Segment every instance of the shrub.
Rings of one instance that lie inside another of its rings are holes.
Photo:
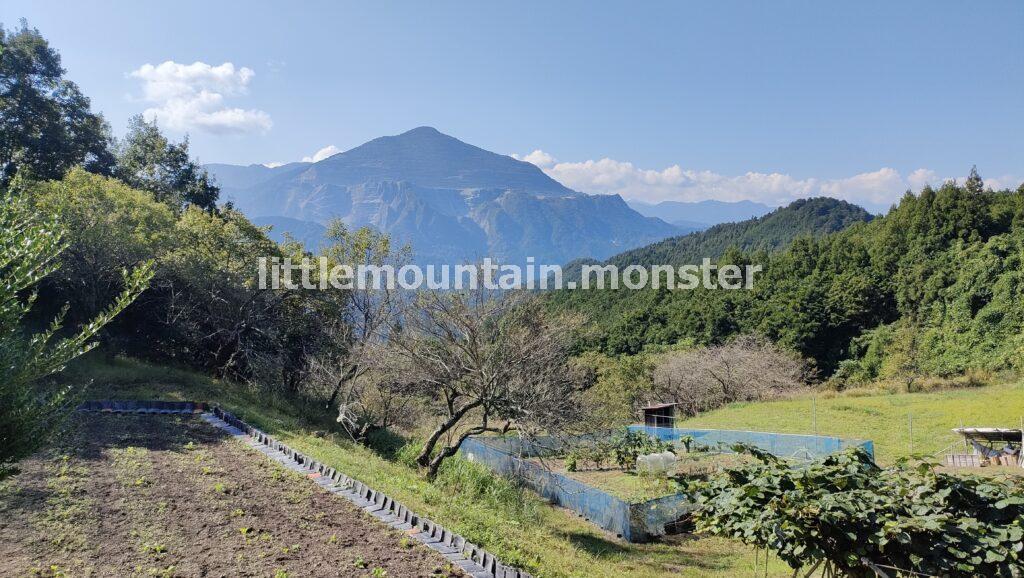
[[[55,220],[42,220],[21,198],[0,197],[0,367],[5,368],[0,384],[0,479],[13,471],[13,463],[29,455],[41,446],[71,408],[75,392],[71,387],[40,387],[40,379],[62,370],[68,362],[95,347],[97,332],[133,301],[146,287],[151,277],[151,267],[146,263],[130,274],[125,272],[122,278],[125,289],[96,316],[76,333],[64,338],[58,338],[66,309],[51,322],[46,330],[33,334],[26,333],[24,320],[36,300],[35,288],[40,280],[56,270],[58,257],[65,248],[62,229]]]
[[[875,577],[875,568],[942,576],[1019,576],[1024,567],[1024,483],[1019,479],[998,480],[971,476],[954,476],[936,472],[932,464],[903,462],[882,470],[862,448],[846,449],[800,469],[755,448],[736,447],[756,457],[758,462],[727,470],[707,481],[690,486],[695,498],[698,531],[734,538],[775,552],[794,569],[822,569],[825,576]]]
[[[612,438],[612,450],[616,464],[624,470],[635,470],[638,456],[669,451],[673,450],[672,444],[641,432],[624,429]]]

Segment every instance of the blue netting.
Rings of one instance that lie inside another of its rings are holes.
[[[570,509],[582,515],[592,522],[628,540],[640,539],[633,530],[630,523],[630,504],[595,488],[549,470],[544,467],[508,453],[510,447],[520,447],[519,440],[471,438],[462,443],[460,450],[466,459],[484,464],[499,473],[520,479],[538,494],[556,504]]]
[[[696,444],[709,447],[719,451],[730,451],[730,446],[737,443],[745,443],[762,449],[777,456],[786,458],[807,459],[819,458],[848,447],[860,446],[873,456],[873,445],[872,441],[823,436],[728,430],[711,430],[668,428],[637,425],[629,426],[630,430],[639,431],[666,441],[677,441],[685,436],[691,436]]]
[[[566,440],[544,438],[528,442],[515,437],[474,437],[463,442],[460,451],[466,459],[486,465],[500,474],[518,478],[541,496],[555,504],[571,509],[597,525],[630,541],[642,541],[665,533],[665,526],[679,519],[691,507],[689,498],[683,494],[668,496],[640,503],[629,503],[612,495],[550,470],[525,458],[557,454],[566,445]],[[692,436],[697,444],[711,447],[719,451],[730,451],[729,446],[739,442],[756,446],[781,457],[810,459],[823,456],[846,447],[861,446],[873,455],[873,442],[832,437],[725,430],[705,430],[662,428],[637,425],[629,428],[668,441],[677,441],[685,435]],[[611,433],[576,438],[572,443],[606,437]]]

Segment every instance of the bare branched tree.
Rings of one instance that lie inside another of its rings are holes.
[[[653,374],[654,387],[649,401],[676,402],[681,413],[690,416],[734,402],[766,399],[803,387],[812,376],[807,363],[794,353],[784,350],[768,341],[751,335],[746,335],[722,345],[673,353],[664,358],[655,368]]]
[[[569,362],[573,333],[580,325],[578,318],[549,315],[536,298],[522,293],[500,293],[480,289],[466,292],[424,292],[419,295],[402,328],[390,336],[390,347],[394,357],[403,360],[403,378],[435,412],[438,423],[426,440],[416,461],[433,478],[444,460],[454,454],[468,437],[486,432],[515,432],[524,437],[563,432],[582,426],[584,416],[579,398],[582,390],[589,386],[583,372],[575,371]]]
[[[414,426],[419,407],[419,403],[414,403],[417,392],[404,376],[402,365],[404,360],[393,356],[390,349],[382,344],[367,345],[363,343],[359,359],[346,356],[336,359],[314,358],[311,364],[311,380],[314,386],[320,386],[321,391],[338,391],[340,382],[343,390],[336,405],[337,421],[355,442],[365,443],[369,434],[376,429],[396,427],[404,429]],[[346,365],[349,361],[360,364],[357,371]]]
[[[355,440],[362,441],[370,430],[377,427],[388,427],[396,416],[402,413],[401,403],[406,399],[404,385],[390,378],[391,373],[384,361],[387,335],[400,318],[405,302],[403,295],[384,284],[354,283],[348,289],[330,288],[326,291],[337,304],[337,316],[320,328],[334,346],[320,352],[309,360],[311,371],[311,386],[324,394],[326,407],[338,409],[338,421]],[[388,236],[368,227],[350,231],[338,220],[329,226],[326,236],[327,244],[321,249],[329,267],[347,267],[356,275],[360,266],[382,267],[386,265],[397,269],[408,257],[408,249],[393,247]]]

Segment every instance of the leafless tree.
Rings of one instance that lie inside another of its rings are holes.
[[[390,345],[395,357],[403,360],[403,378],[433,410],[439,422],[425,441],[416,461],[433,478],[444,460],[455,454],[467,437],[487,432],[515,432],[524,437],[568,431],[581,424],[584,417],[578,394],[589,385],[581,372],[574,371],[569,361],[574,330],[580,326],[576,317],[550,316],[536,298],[522,293],[499,293],[480,289],[466,292],[424,292],[419,295],[402,328],[390,335]]]
[[[331,288],[326,290],[337,303],[337,316],[319,329],[334,343],[334,348],[320,353],[310,361],[314,381],[326,394],[326,407],[337,407],[339,412],[338,421],[346,426],[349,431],[366,433],[366,428],[378,425],[364,420],[371,418],[369,414],[361,415],[360,404],[365,404],[367,396],[373,393],[384,395],[393,388],[386,387],[382,391],[376,387],[387,382],[366,376],[374,366],[373,359],[378,356],[392,326],[400,316],[404,303],[402,295],[384,284],[378,287],[371,284],[353,283],[350,289]],[[326,234],[327,243],[322,250],[329,267],[348,266],[354,272],[361,266],[391,266],[397,268],[408,256],[408,249],[392,247],[389,237],[368,227],[350,231],[339,221],[333,221]]]
[[[338,359],[318,357],[311,361],[310,386],[320,391],[342,391],[336,406],[338,422],[354,441],[365,443],[369,433],[374,430],[394,427],[409,428],[414,425],[420,405],[416,397],[418,393],[406,378],[403,369],[404,359],[395,357],[390,349],[382,343],[369,344],[363,343],[357,356],[344,356]],[[358,369],[352,369],[349,364],[359,364]]]
[[[746,334],[722,345],[672,353],[659,362],[653,372],[654,387],[650,398],[645,401],[676,402],[682,414],[690,416],[734,402],[766,399],[803,387],[812,376],[807,363],[794,353],[785,350],[764,339]]]

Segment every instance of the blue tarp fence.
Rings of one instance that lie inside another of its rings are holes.
[[[467,460],[484,464],[500,474],[519,479],[539,495],[555,504],[572,510],[593,523],[629,541],[642,541],[647,537],[642,535],[639,528],[634,528],[630,520],[631,505],[623,500],[527,460],[529,455],[511,452],[513,446],[520,448],[519,440],[496,438],[490,439],[477,437],[468,439],[461,445],[460,452]]]
[[[641,431],[651,436],[667,441],[677,441],[686,436],[692,436],[694,443],[708,447],[716,451],[729,452],[731,444],[742,443],[757,447],[779,457],[797,459],[816,459],[849,447],[861,446],[873,457],[873,442],[868,440],[846,439],[836,437],[732,430],[682,429],[634,425],[628,428],[634,431]]]
[[[528,458],[557,454],[566,444],[566,440],[551,438],[525,443],[517,437],[471,437],[461,445],[460,452],[466,460],[483,464],[503,475],[521,480],[525,485],[552,503],[572,510],[593,523],[631,542],[642,542],[665,533],[667,525],[677,521],[689,511],[691,504],[687,494],[677,494],[638,503],[631,503],[554,471]],[[677,441],[686,436],[692,436],[696,444],[707,446],[716,451],[729,452],[731,445],[740,442],[755,446],[784,458],[814,459],[848,447],[862,446],[873,456],[872,441],[844,439],[834,437],[726,430],[708,430],[661,428],[637,425],[629,428],[668,441]],[[573,441],[580,443],[610,434],[594,434]]]

